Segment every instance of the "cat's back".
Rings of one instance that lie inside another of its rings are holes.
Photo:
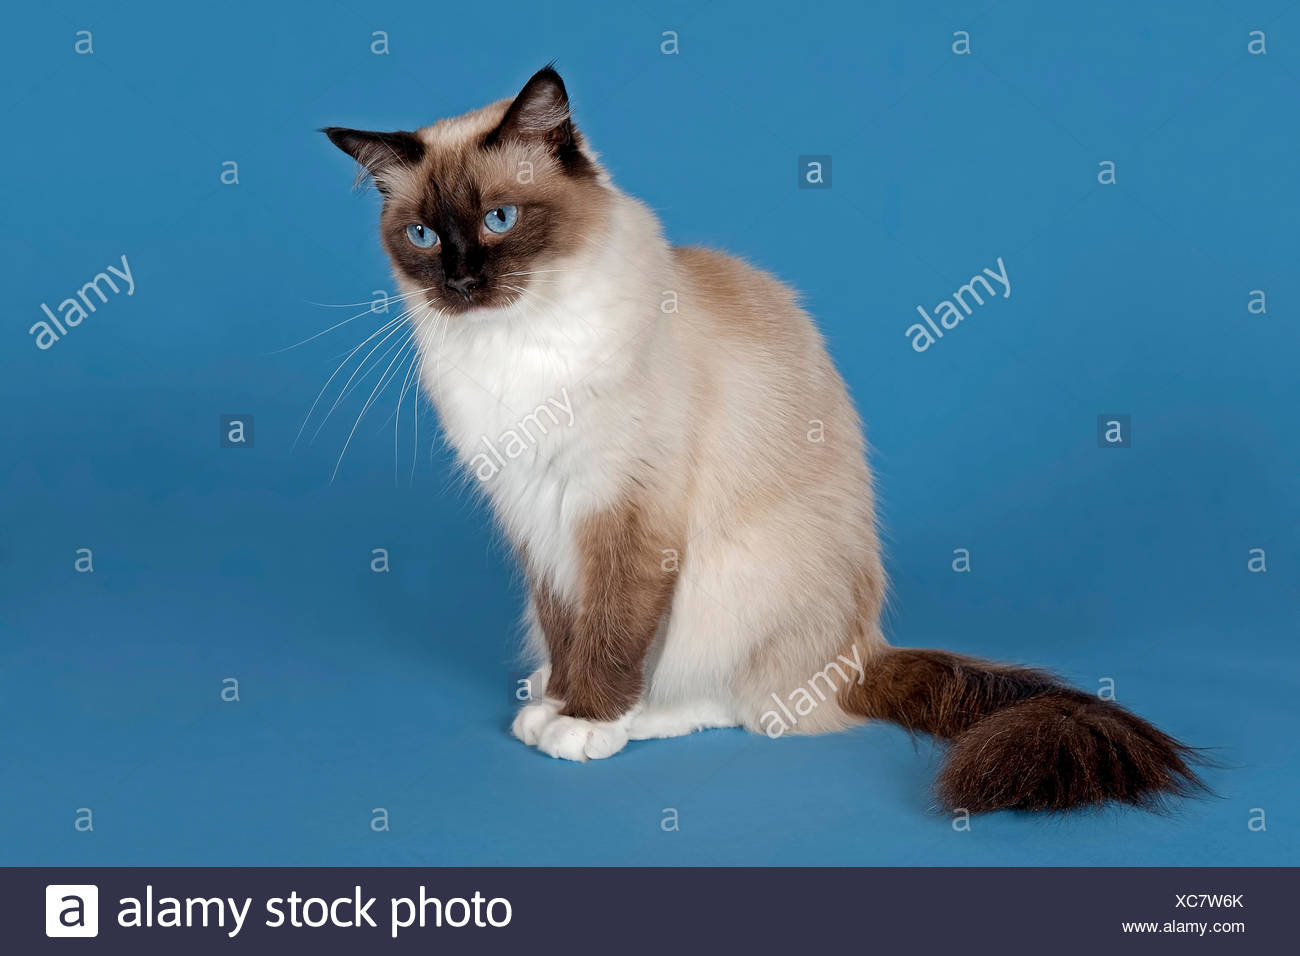
[[[681,290],[679,313],[670,316],[706,384],[707,401],[696,406],[725,461],[731,463],[753,457],[769,464],[794,448],[805,462],[830,453],[831,443],[821,442],[809,452],[809,422],[819,422],[842,439],[835,443],[835,457],[843,456],[855,476],[862,464],[859,425],[841,379],[811,318],[799,307],[794,290],[771,275],[731,255],[701,247],[673,247],[672,254]],[[800,470],[791,462],[789,473]]]
[[[810,321],[798,306],[794,290],[773,276],[730,254],[700,246],[679,246],[672,249],[673,260],[684,285],[684,308],[707,315],[717,333],[744,339],[779,341],[802,337],[813,331]]]
[[[770,274],[734,256],[709,248],[686,246],[671,249],[678,280],[683,287],[680,297],[681,334],[722,362],[762,370],[758,382],[770,390],[776,383],[792,380],[802,383],[801,390],[844,389],[827,353],[821,335],[810,316],[800,307],[795,290]]]

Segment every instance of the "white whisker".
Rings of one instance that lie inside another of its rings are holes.
[[[390,362],[373,389],[362,408],[347,438],[334,468],[330,481],[332,483],[336,478],[349,446],[362,420],[388,379],[388,373],[402,356],[407,348],[413,346],[415,341],[415,328],[409,330],[406,342]]]
[[[356,353],[377,336],[395,325],[402,320],[400,316],[387,322],[356,347],[350,351],[344,359],[325,382],[312,404],[296,436],[291,449],[295,447],[300,439],[314,411],[330,384]]]
[[[292,345],[263,354],[265,356],[276,355],[298,347],[347,324],[363,316],[375,312],[372,301],[369,308],[349,318],[327,328]],[[409,297],[429,291],[425,289],[396,296],[387,297],[391,300],[402,301]],[[355,303],[347,305],[332,306],[316,303],[309,304],[331,307],[347,308],[368,303]]]
[[[314,306],[326,308],[350,308],[365,305],[373,307],[376,300],[372,300],[360,302],[339,304],[325,303],[319,303],[309,300],[302,300],[303,302]],[[431,286],[426,288],[422,289],[390,296],[386,296],[386,301],[405,299],[417,294],[427,293],[436,287]]]
[[[319,426],[316,430],[312,437],[312,441],[314,442],[334,411],[345,396],[350,393],[350,386],[372,355],[382,347],[386,341],[392,337],[401,327],[402,320],[415,309],[403,313],[387,325],[385,328],[391,326],[391,330],[386,333],[383,337],[366,355],[356,369],[352,372],[339,395],[333,403]],[[379,361],[383,361],[381,356]],[[375,338],[372,334],[371,338]]]

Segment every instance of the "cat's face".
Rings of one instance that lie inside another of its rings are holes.
[[[558,74],[549,67],[537,72],[517,97],[413,132],[374,133],[333,127],[324,130],[333,142],[363,165],[384,197],[380,236],[396,271],[410,288],[419,290],[431,306],[450,314],[497,308],[530,298],[544,304],[550,275],[586,243],[598,240],[607,202],[604,176],[572,123],[566,91]]]

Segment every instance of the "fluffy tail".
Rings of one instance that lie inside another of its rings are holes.
[[[1146,806],[1159,805],[1167,796],[1186,796],[1205,787],[1190,767],[1195,752],[1121,706],[1069,687],[1044,671],[1003,665],[942,651],[892,648],[869,660],[862,683],[849,686],[843,703],[852,713],[898,723],[912,732],[924,732],[953,742],[936,787],[944,805],[976,812],[1010,809],[1058,811],[1113,801]]]

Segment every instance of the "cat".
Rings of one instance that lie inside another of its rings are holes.
[[[1071,688],[1045,672],[940,651],[890,647],[878,624],[887,589],[860,422],[818,331],[789,286],[735,258],[709,249],[671,246],[651,210],[619,189],[575,125],[565,84],[551,65],[533,75],[516,97],[414,131],[374,132],[332,127],[322,131],[357,162],[383,197],[379,229],[414,328],[420,380],[460,461],[479,481],[528,579],[527,641],[535,658],[534,697],[513,720],[513,735],[553,757],[577,761],[610,757],[632,740],[680,736],[704,729],[740,726],[768,735],[831,732],[878,718],[950,742],[936,792],[943,805],[975,812],[1002,809],[1059,810],[1114,801],[1151,806],[1200,788],[1192,750],[1117,704]],[[541,421],[540,411],[562,395],[573,405],[569,424]],[[510,456],[487,456],[493,437],[519,438]]]

